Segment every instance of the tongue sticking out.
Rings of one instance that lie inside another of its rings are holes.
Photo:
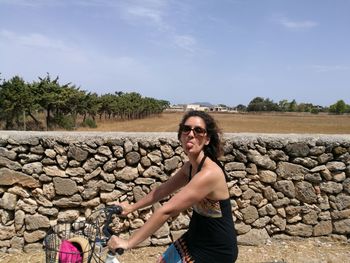
[[[193,143],[189,142],[187,144],[186,142],[186,147],[188,150],[192,148],[193,148]]]

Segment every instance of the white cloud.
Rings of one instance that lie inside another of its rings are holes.
[[[178,35],[174,36],[174,42],[176,46],[181,48],[192,53],[193,52],[195,52],[196,46],[196,40],[193,36],[187,35]]]
[[[24,35],[6,30],[0,30],[0,49],[3,54],[0,61],[0,68],[2,68],[2,76],[9,78],[15,75],[21,76],[28,81],[33,81],[36,76],[43,76],[48,72],[53,76],[59,75],[62,82],[71,82],[85,89],[92,89],[97,90],[101,88],[100,92],[113,92],[113,88],[126,89],[131,86],[136,87],[142,86],[142,83],[147,82],[150,77],[154,75],[149,72],[148,65],[131,56],[112,56],[104,54],[101,50],[94,50],[81,45],[75,45],[74,43],[64,44],[63,40],[55,39],[51,39],[41,34],[31,33]]]
[[[318,65],[314,65],[293,66],[287,66],[287,70],[292,71],[306,71],[310,72],[310,71],[318,73],[337,72],[339,72],[350,71],[350,66],[338,65]]]
[[[52,39],[48,37],[41,34],[36,33],[32,33],[24,35],[21,35],[17,33],[11,31],[5,30],[1,30],[0,33],[0,37],[9,41],[13,44],[18,45],[32,47],[41,48],[45,48],[61,50],[70,50],[70,48],[64,44],[65,43],[61,40],[56,39]]]
[[[20,6],[29,7],[47,6],[54,5],[58,5],[62,4],[62,1],[56,0],[0,0],[0,4],[4,4]]]
[[[163,22],[162,17],[162,13],[158,10],[153,9],[139,6],[132,6],[128,7],[126,11],[127,11],[128,15],[133,17],[147,20],[149,19],[150,20],[154,23],[158,25],[161,25]]]
[[[157,41],[152,41],[164,46],[171,45],[191,53],[193,53],[198,50],[196,49],[197,41],[195,37],[193,36],[176,32],[176,27],[173,27],[166,19],[171,15],[167,13],[175,7],[170,7],[171,3],[167,0],[132,0],[127,2],[120,6],[120,9],[122,13],[122,17],[127,21],[134,24],[137,23],[149,25],[155,27],[163,36],[162,40],[158,39]],[[171,41],[166,43],[163,41],[167,41],[169,40]]]
[[[304,30],[313,28],[319,25],[317,22],[309,20],[297,21],[290,20],[289,18],[282,16],[280,16],[276,19],[275,19],[279,24],[289,29],[296,30]]]
[[[313,71],[322,73],[325,72],[343,71],[349,71],[350,69],[350,67],[349,66],[337,65],[327,66],[329,65],[312,65],[308,68],[311,68]]]
[[[119,7],[123,18],[127,21],[131,23],[136,23],[140,22],[143,26],[145,24],[155,26],[159,30],[165,31],[169,30],[170,26],[168,24],[165,20],[166,13],[168,5],[168,2],[164,0],[136,0],[132,1],[123,2]]]

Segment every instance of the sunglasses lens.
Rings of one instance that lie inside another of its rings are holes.
[[[193,129],[191,127],[187,125],[183,125],[182,128],[182,132],[187,134],[188,133]]]
[[[199,127],[195,127],[194,130],[195,133],[199,135],[204,135],[205,131],[203,128]]]
[[[183,133],[187,135],[188,134],[193,130],[194,134],[196,135],[203,136],[206,132],[206,130],[202,128],[197,126],[193,128],[190,126],[186,125],[182,125],[181,129],[182,133]]]

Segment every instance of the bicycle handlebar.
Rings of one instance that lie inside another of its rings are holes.
[[[113,214],[120,215],[121,215],[123,210],[121,206],[114,205],[112,206],[107,206],[104,210],[107,216],[106,222],[103,227],[102,230],[103,233],[106,237],[108,241],[114,233],[110,227],[109,226],[112,221],[112,218]],[[122,255],[124,253],[124,249],[120,248],[117,248],[116,251],[119,255]]]

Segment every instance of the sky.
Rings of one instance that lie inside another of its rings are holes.
[[[7,80],[17,75],[30,83],[49,73],[52,78],[58,76],[61,84],[71,83],[83,90],[100,94],[123,92],[137,92],[143,96],[166,100],[173,104],[204,102],[234,106],[240,104],[247,105],[256,97],[268,98],[276,102],[295,99],[299,103],[310,103],[327,107],[341,99],[350,105],[350,0],[0,0],[0,78]]]

